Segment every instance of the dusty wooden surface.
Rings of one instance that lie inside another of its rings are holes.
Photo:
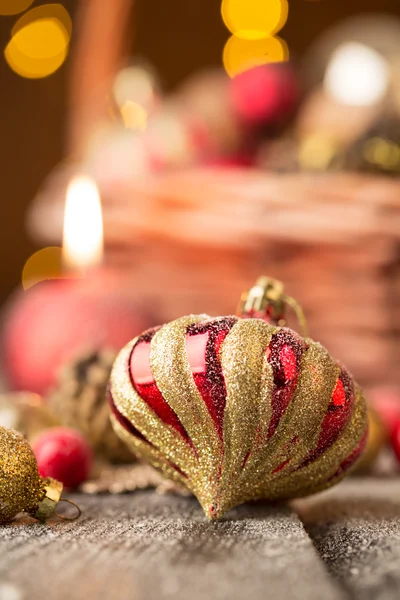
[[[120,598],[154,600],[220,599],[347,600],[352,598],[367,600],[397,600],[400,596],[400,481],[354,480],[326,494],[295,504],[293,512],[289,507],[248,506],[233,510],[221,523],[209,524],[194,499],[157,495],[150,491],[124,496],[74,496],[84,511],[79,522],[42,525],[21,520],[0,529],[0,600],[37,600],[50,597],[54,600],[96,600]]]

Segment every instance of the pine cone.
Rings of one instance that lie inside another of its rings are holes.
[[[135,460],[134,456],[115,434],[110,423],[108,403],[106,397],[106,390],[112,366],[116,355],[115,351],[103,349],[103,350],[82,355],[64,367],[58,378],[58,385],[49,395],[48,404],[54,415],[63,425],[77,429],[82,433],[91,445],[95,453],[98,457],[114,463],[131,463]]]

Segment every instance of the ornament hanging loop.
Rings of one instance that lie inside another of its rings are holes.
[[[294,298],[285,295],[284,298],[285,304],[291,308],[295,314],[300,326],[302,333],[303,337],[308,337],[308,330],[307,321],[304,312],[302,308]]]
[[[289,306],[294,312],[301,328],[303,336],[307,338],[307,322],[303,310],[296,300],[284,293],[284,288],[283,283],[276,279],[265,276],[261,276],[253,287],[249,290],[243,293],[238,308],[238,315],[245,318],[261,318],[269,323],[281,326],[286,326],[286,308]]]
[[[65,516],[60,514],[56,512],[55,515],[60,519],[64,521],[67,521],[72,522],[77,520],[82,515],[82,511],[78,505],[74,502],[68,499],[61,497],[59,501],[59,502],[63,502],[67,503],[71,505],[77,510],[77,514],[71,517]]]

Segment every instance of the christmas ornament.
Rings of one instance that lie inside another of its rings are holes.
[[[391,437],[392,445],[394,452],[394,453],[397,458],[399,462],[400,460],[400,419],[396,424],[393,430]]]
[[[10,301],[6,310],[3,337],[5,370],[13,389],[30,391],[41,394],[46,393],[55,383],[57,374],[64,364],[80,353],[90,348],[94,349],[108,347],[118,349],[150,321],[138,307],[130,291],[124,288],[124,283],[118,275],[100,268],[83,279],[60,280],[41,282],[26,291],[16,293]]]
[[[379,415],[379,419],[383,424],[389,438],[391,437],[400,419],[400,391],[394,387],[382,386],[374,389],[369,392],[369,398],[370,404],[375,412]]]
[[[241,122],[252,127],[266,125],[276,129],[287,123],[294,113],[298,105],[300,95],[298,82],[295,73],[288,64],[268,64],[249,69],[238,75],[229,82],[229,93],[231,105],[235,113]]]
[[[57,504],[62,500],[74,504],[70,501],[61,498],[63,486],[60,482],[49,478],[45,479],[39,476],[37,462],[34,454],[28,443],[22,435],[16,431],[0,427],[0,524],[10,522],[19,512],[26,512],[38,520],[45,521],[55,515]],[[77,506],[78,510],[77,518],[81,513]]]
[[[9,392],[0,394],[0,426],[15,430],[23,434],[30,441],[43,430],[59,424],[55,417],[44,403],[43,399],[39,395],[27,392]]]
[[[32,446],[34,452],[37,460],[39,472],[42,477],[50,477],[58,480],[67,488],[72,489],[77,487],[88,478],[92,467],[92,454],[89,445],[83,436],[75,430],[64,427],[56,427],[43,432],[34,442]]]
[[[302,337],[286,326],[286,306],[292,306],[305,330],[305,322],[301,309],[294,300],[286,296],[280,282],[262,277],[242,299],[238,317],[231,316],[215,318],[204,315],[183,317],[159,328],[148,330],[128,344],[117,357],[110,379],[110,401],[113,425],[117,433],[139,457],[146,459],[166,476],[187,487],[196,495],[209,519],[218,519],[230,508],[247,501],[259,499],[285,499],[307,495],[332,486],[343,478],[362,453],[367,439],[367,412],[362,394],[344,367],[338,364],[318,342]]]
[[[111,425],[106,397],[106,390],[112,366],[116,356],[116,351],[104,349],[83,354],[63,367],[58,378],[57,386],[50,394],[48,398],[48,404],[53,413],[63,425],[80,431],[92,447],[96,457],[112,462],[123,463],[130,463],[136,459],[126,446],[116,435]]]
[[[388,440],[388,433],[386,428],[377,411],[376,411],[370,406],[368,406],[368,440],[364,451],[354,470],[354,474],[364,474],[371,471],[375,464],[377,459]]]

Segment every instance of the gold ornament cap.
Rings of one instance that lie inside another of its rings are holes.
[[[61,499],[61,495],[63,490],[63,484],[53,479],[49,478],[44,480],[44,490],[45,494],[43,498],[39,503],[37,509],[31,515],[35,518],[43,522],[49,520],[55,515],[57,506]]]
[[[287,326],[286,310],[289,306],[294,312],[301,328],[303,336],[307,337],[307,322],[303,311],[301,307],[295,299],[285,294],[283,282],[267,276],[261,276],[257,280],[254,286],[249,290],[244,292],[241,297],[237,312],[240,317],[260,318],[269,323],[283,327]]]

